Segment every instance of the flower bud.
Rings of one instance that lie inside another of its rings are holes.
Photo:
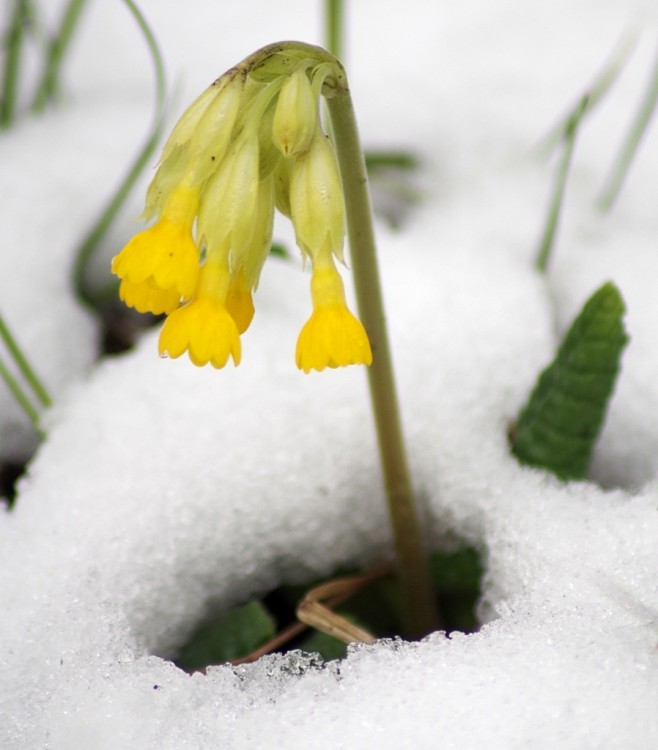
[[[272,140],[277,147],[285,157],[294,156],[308,149],[311,143],[316,127],[318,102],[315,96],[309,79],[305,67],[300,65],[287,78],[282,86],[275,109],[272,130]]]

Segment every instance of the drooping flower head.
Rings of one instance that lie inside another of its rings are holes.
[[[372,357],[365,329],[346,307],[343,284],[334,261],[342,262],[345,231],[345,207],[340,173],[332,143],[323,129],[319,106],[322,94],[345,81],[341,65],[322,49],[296,43],[283,43],[262,49],[219,78],[183,113],[164,146],[159,165],[147,193],[144,218],[154,223],[134,237],[112,261],[112,272],[121,279],[120,298],[139,311],[167,315],[158,346],[162,355],[176,358],[187,352],[194,365],[224,367],[230,356],[237,366],[241,358],[240,335],[248,329],[254,313],[253,295],[270,248],[275,207],[292,219],[296,240],[304,258],[312,263],[311,293],[314,311],[297,340],[296,364],[305,372],[352,364],[370,364]]]

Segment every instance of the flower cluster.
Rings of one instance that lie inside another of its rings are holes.
[[[275,50],[259,59],[249,58],[222,76],[189,107],[177,123],[163,149],[159,166],[147,194],[144,218],[155,223],[134,237],[112,261],[112,272],[121,279],[120,298],[138,311],[167,315],[159,340],[160,355],[176,358],[187,351],[193,364],[223,367],[230,356],[237,366],[241,356],[240,335],[248,329],[254,313],[252,296],[271,245],[275,207],[293,221],[297,245],[312,264],[311,292],[314,311],[297,338],[296,363],[304,372],[352,364],[371,364],[372,355],[365,329],[346,307],[343,283],[334,262],[344,260],[345,212],[341,179],[334,148],[322,127],[319,107],[322,93],[336,74],[336,65],[310,54],[305,45],[298,48]]]

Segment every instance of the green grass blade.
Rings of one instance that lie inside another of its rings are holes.
[[[93,306],[104,296],[102,290],[98,296],[89,288],[86,277],[86,272],[91,259],[129,193],[157,147],[164,125],[166,109],[166,83],[163,60],[155,37],[144,17],[133,0],[122,0],[138,24],[150,51],[155,71],[155,103],[153,123],[146,141],[129,168],[121,183],[96,222],[81,243],[76,253],[73,275],[75,289],[80,299]]]
[[[4,45],[6,49],[6,55],[3,73],[2,90],[2,99],[0,103],[0,128],[6,129],[10,127],[13,122],[15,114],[18,84],[20,72],[20,62],[26,24],[29,20],[30,8],[28,0],[14,0],[13,12],[10,19],[8,31],[5,36]]]
[[[50,396],[32,368],[12,334],[1,315],[0,316],[0,337],[19,369],[22,375],[28,383],[42,406],[47,408],[52,405]]]
[[[552,152],[565,137],[570,122],[581,105],[583,98],[587,97],[587,114],[589,115],[598,104],[606,95],[620,75],[637,44],[638,33],[634,31],[624,35],[618,44],[609,61],[599,72],[584,93],[561,120],[543,137],[538,145],[539,151],[545,154]]]
[[[614,165],[609,179],[599,201],[599,205],[604,212],[611,209],[620,192],[629,169],[653,115],[658,104],[658,55],[657,55],[648,85],[638,111],[625,141]]]
[[[584,478],[594,445],[604,421],[607,405],[614,389],[620,365],[621,354],[628,341],[623,325],[624,303],[616,286],[609,281],[595,292],[587,302],[567,333],[552,364],[542,372],[527,404],[520,413],[516,426],[511,431],[512,450],[522,463],[545,468],[563,480]]]
[[[420,166],[420,162],[417,156],[413,153],[409,151],[397,150],[390,150],[376,151],[368,150],[364,152],[364,156],[369,175],[376,172],[381,169],[396,169],[407,172],[417,170]]]
[[[17,402],[31,421],[35,427],[38,427],[39,421],[39,414],[17,381],[6,366],[4,362],[0,359],[0,376],[4,381]]]
[[[58,87],[60,68],[81,15],[82,9],[88,0],[70,0],[62,18],[58,31],[48,45],[43,75],[37,89],[32,108],[32,112],[42,112],[49,100],[55,96]]]
[[[545,272],[555,242],[555,238],[563,201],[565,188],[574,149],[576,134],[581,120],[588,106],[588,97],[584,95],[579,107],[575,110],[566,126],[565,133],[564,151],[561,159],[548,213],[546,224],[544,229],[536,262],[536,267],[541,273]]]

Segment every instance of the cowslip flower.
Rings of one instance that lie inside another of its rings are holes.
[[[181,300],[191,297],[195,287],[199,270],[199,254],[191,232],[198,206],[198,195],[196,191],[181,184],[172,192],[162,210],[161,215],[153,226],[137,234],[112,261],[112,272],[121,279],[119,294],[125,303],[141,312],[168,313],[175,309]]]
[[[310,257],[313,268],[311,283],[313,314],[304,326],[298,339],[296,351],[296,365],[305,372],[354,364],[372,364],[372,355],[366,333],[362,325],[348,309],[345,300],[344,286],[333,259],[343,260],[343,245],[345,232],[344,202],[339,169],[333,149],[327,137],[317,128],[309,149],[297,158],[291,169],[289,193],[291,215],[295,230],[297,243],[304,254]]]
[[[297,341],[296,356],[296,365],[307,374],[311,370],[321,370],[327,367],[333,368],[354,364],[370,365],[372,361],[372,354],[367,336],[361,323],[349,310],[346,305],[342,279],[336,269],[327,245],[326,251],[315,258],[311,283],[311,291],[313,303],[313,313],[302,329]]]
[[[230,281],[230,274],[226,260],[221,258],[210,258],[202,267],[194,297],[191,301],[175,310],[166,319],[160,335],[159,350],[161,355],[177,358],[187,351],[190,359],[198,367],[209,363],[218,368],[224,367],[230,355],[236,365],[240,363],[241,349],[238,328],[226,305]]]
[[[112,272],[121,279],[120,298],[138,311],[167,314],[159,339],[160,355],[175,358],[187,353],[194,365],[224,367],[230,358],[237,366],[241,358],[240,336],[248,329],[254,314],[253,296],[271,245],[275,207],[293,221],[296,240],[304,258],[312,263],[311,295],[314,308],[297,341],[296,364],[305,372],[354,364],[371,364],[372,356],[365,329],[346,306],[344,286],[333,259],[342,262],[345,231],[345,209],[340,173],[332,143],[324,132],[318,108],[324,84],[337,69],[307,46],[274,46],[245,60],[216,81],[184,112],[166,143],[155,175],[147,193],[144,217],[156,223],[134,237],[112,261]]]

